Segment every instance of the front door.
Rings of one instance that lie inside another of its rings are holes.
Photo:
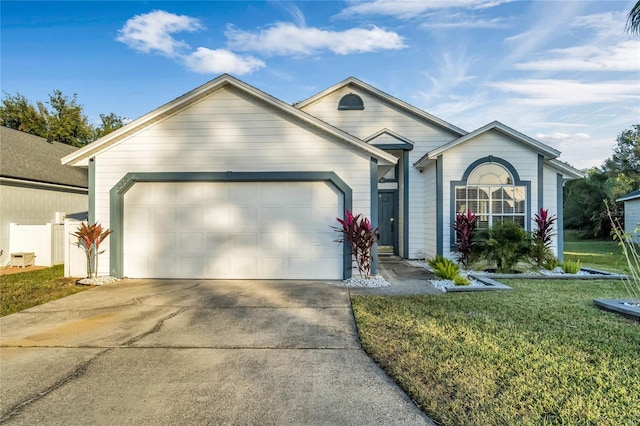
[[[395,213],[396,211],[396,191],[392,192],[379,192],[378,197],[379,195],[379,234],[380,238],[378,244],[378,252],[382,254],[397,254],[397,241],[396,237],[397,233],[397,226]]]

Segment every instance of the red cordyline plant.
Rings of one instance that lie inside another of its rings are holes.
[[[370,278],[372,257],[371,253],[373,246],[378,240],[377,232],[378,228],[372,229],[370,221],[360,214],[354,216],[349,210],[345,210],[345,219],[336,218],[341,227],[331,227],[343,235],[341,239],[335,241],[342,243],[349,244],[357,265],[360,276],[366,278]]]
[[[89,225],[83,222],[72,235],[78,238],[78,246],[83,249],[87,257],[87,269],[89,278],[92,278],[97,275],[98,269],[98,255],[105,253],[99,251],[100,244],[105,240],[112,231],[108,229],[103,229],[101,225],[97,223]],[[93,266],[95,263],[95,270]]]
[[[553,227],[557,219],[555,215],[549,215],[548,209],[540,208],[538,213],[534,215],[533,220],[536,226],[532,234],[532,241],[533,245],[532,256],[538,267],[540,267],[551,257],[553,257],[550,246],[552,242],[552,238],[555,234]]]
[[[477,227],[478,217],[468,209],[466,213],[456,213],[456,219],[453,225],[456,237],[456,242],[455,246],[457,261],[466,269],[472,258],[475,232]]]

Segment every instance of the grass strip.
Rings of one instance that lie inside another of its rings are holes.
[[[504,282],[515,291],[398,297],[353,296],[352,300],[357,324],[363,346],[372,357],[417,403],[433,420],[446,425],[493,425],[588,424],[609,425],[640,424],[640,323],[600,310],[593,305],[593,298],[626,298],[623,283],[612,281],[542,281],[509,280]]]
[[[57,265],[49,268],[9,275],[0,276],[0,316],[6,316],[37,305],[41,304],[79,292],[86,290],[91,287],[75,284],[76,279],[64,277],[64,265]]]

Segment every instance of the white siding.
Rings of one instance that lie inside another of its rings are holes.
[[[365,154],[338,141],[329,140],[327,135],[284,114],[274,110],[252,97],[235,89],[223,89],[184,110],[137,133],[97,157],[95,166],[96,182],[96,220],[109,228],[109,191],[127,172],[200,172],[333,171],[353,189],[353,211],[370,216],[370,157]],[[100,262],[101,273],[108,273],[109,246],[107,241],[106,251]]]
[[[436,168],[436,161],[430,161],[426,165],[422,174],[423,178],[423,183],[425,194],[425,208],[422,220],[424,224],[425,231],[423,252],[426,258],[432,258],[436,256],[437,252],[437,203]]]
[[[0,260],[0,265],[5,265],[10,262],[9,243],[9,223],[15,223],[25,225],[41,225],[54,221],[55,212],[73,213],[84,212],[88,210],[88,196],[84,193],[72,193],[59,190],[30,188],[15,186],[3,183],[0,187],[0,249],[5,250]]]
[[[636,242],[640,243],[640,199],[633,199],[635,200],[626,201],[624,202],[625,232],[635,236],[634,237]]]
[[[543,205],[531,210],[532,219],[539,209],[541,207],[548,210],[550,215],[555,215],[557,218],[561,212],[562,206],[557,206],[557,171],[546,166],[544,166],[543,171],[544,171],[543,190]],[[558,236],[564,231],[558,228],[557,220],[554,229],[556,235],[553,237],[551,249],[556,257],[558,257]],[[532,222],[532,231],[535,226]]]
[[[413,115],[401,110],[366,92],[351,86],[347,86],[329,95],[310,105],[306,106],[303,110],[343,130],[360,138],[368,137],[384,128],[388,129],[414,142],[414,149],[409,152],[409,242],[408,253],[404,257],[415,258],[416,252],[425,250],[425,233],[433,231],[425,229],[425,208],[428,208],[425,196],[428,190],[423,187],[424,180],[419,171],[412,165],[428,152],[457,138],[455,134],[451,133]],[[345,95],[353,92],[362,98],[364,105],[364,110],[355,110],[339,111],[337,107],[340,99]]]
[[[491,131],[480,135],[473,139],[446,151],[443,155],[443,217],[444,225],[443,236],[444,256],[451,256],[450,246],[451,242],[449,227],[453,220],[450,213],[451,199],[450,186],[449,182],[461,180],[464,172],[474,161],[492,154],[509,162],[517,171],[522,181],[530,181],[531,187],[531,198],[527,200],[527,208],[531,213],[532,217],[537,209],[538,173],[538,154],[495,131]]]

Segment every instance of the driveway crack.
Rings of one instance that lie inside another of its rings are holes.
[[[25,407],[43,398],[49,394],[65,385],[65,384],[78,378],[85,374],[89,365],[99,357],[112,350],[111,348],[98,353],[92,358],[86,361],[76,368],[73,372],[52,385],[34,395],[34,396],[19,403],[10,408],[5,415],[0,418],[0,424],[4,423],[20,413]]]
[[[166,321],[189,309],[184,307],[177,311],[170,314],[160,319],[150,330],[132,338],[123,344],[122,346],[129,346],[133,344],[139,340],[143,338],[159,331],[164,323]]]

